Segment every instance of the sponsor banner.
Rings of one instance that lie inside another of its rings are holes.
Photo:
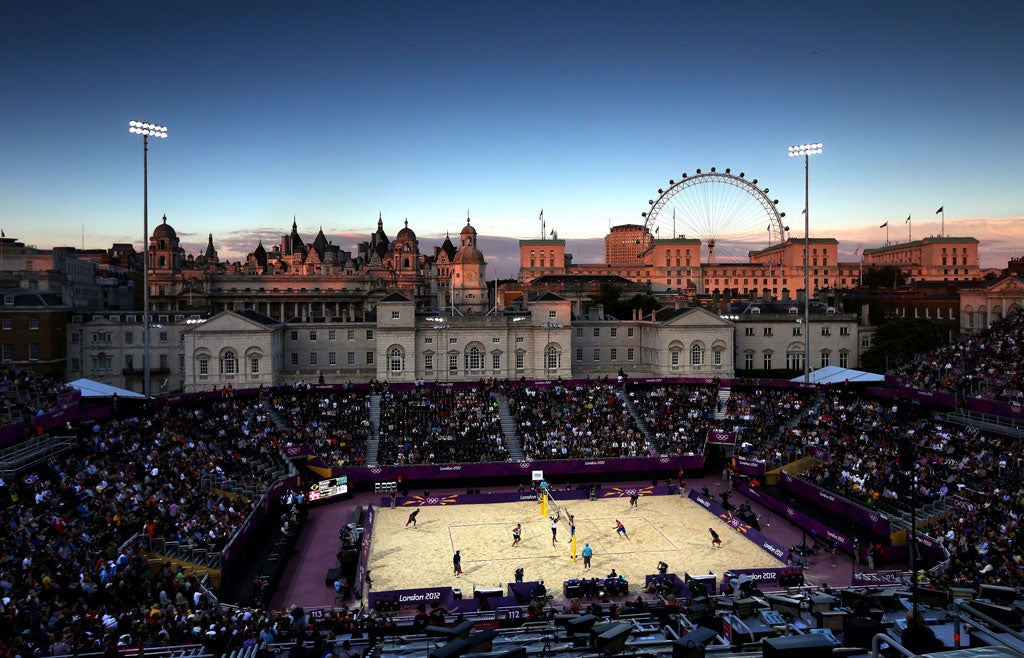
[[[748,457],[737,456],[735,460],[738,474],[762,478],[765,474],[766,468],[765,461]]]
[[[724,572],[722,581],[720,585],[720,592],[724,593],[732,579],[745,576],[756,583],[760,586],[766,584],[777,584],[780,577],[784,572],[793,572],[797,568],[785,566],[785,567],[733,569]]]
[[[891,534],[891,525],[889,519],[882,514],[846,500],[838,495],[820,488],[783,471],[780,480],[781,487],[820,507],[824,508],[881,537],[889,538]]]
[[[736,490],[740,493],[779,515],[784,517],[797,526],[805,530],[818,540],[826,543],[830,540],[834,541],[838,549],[849,554],[853,554],[853,538],[847,536],[800,512],[787,504],[750,487],[745,483],[737,483]]]
[[[526,502],[538,502],[538,495],[530,490],[519,492],[498,492],[494,493],[434,495],[427,496],[415,495],[399,497],[397,503],[398,507],[444,506],[458,504],[476,504]],[[597,498],[628,498],[635,494],[640,496],[661,495],[674,495],[678,493],[678,487],[661,485],[649,486],[631,486],[602,488],[597,491]],[[572,489],[570,490],[550,490],[551,497],[560,504],[565,501],[589,499],[589,489]],[[383,496],[380,500],[380,506],[390,506],[390,498]]]
[[[734,445],[736,440],[736,436],[734,432],[718,430],[710,430],[707,435],[707,442],[713,444]]]
[[[692,489],[687,496],[692,500],[723,520],[739,534],[756,544],[763,550],[773,556],[781,562],[785,562],[787,551],[783,546],[770,539],[741,520],[738,516],[734,515],[709,498],[705,497],[696,490]]]
[[[830,454],[829,450],[821,446],[810,446],[810,456],[819,461],[824,462],[830,462]]]
[[[401,474],[404,482],[422,480],[478,478],[519,477],[524,482],[529,482],[534,470],[542,470],[549,481],[557,482],[558,477],[568,475],[576,476],[591,473],[596,477],[609,472],[620,473],[644,473],[671,472],[673,476],[678,469],[695,470],[703,467],[703,456],[685,455],[670,457],[632,458],[611,458],[603,459],[475,463],[459,464],[363,467],[337,467],[331,476],[348,475],[350,483],[365,482],[397,481]]]
[[[434,587],[424,588],[372,592],[368,594],[368,607],[374,609],[378,600],[387,596],[390,602],[396,602],[402,608],[414,607],[420,604],[424,604],[429,608],[432,603],[438,603],[446,608],[450,607],[454,598],[452,587]]]
[[[64,408],[38,415],[32,417],[32,424],[36,429],[37,434],[41,434],[55,427],[62,426],[69,422],[79,420],[80,414],[78,405]]]
[[[976,398],[968,398],[963,401],[963,406],[971,411],[995,415],[1006,418],[1010,418],[1024,421],[1024,406],[1019,402],[1006,402]]]

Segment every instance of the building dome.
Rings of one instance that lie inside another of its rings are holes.
[[[408,221],[406,218],[404,227],[397,233],[396,238],[396,242],[400,241],[411,242],[416,242],[416,235],[414,231],[408,227]]]
[[[458,250],[454,257],[453,262],[461,264],[481,264],[485,262],[483,254],[474,245],[470,244]]]
[[[171,225],[167,224],[167,218],[164,214],[162,221],[153,231],[152,239],[165,239],[169,241],[177,239],[175,231]]]
[[[465,238],[470,237],[476,238],[477,232],[475,228],[471,226],[469,217],[467,217],[467,223],[465,227],[461,230],[460,235],[463,239],[463,243],[465,243]]]

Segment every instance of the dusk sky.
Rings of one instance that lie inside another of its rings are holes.
[[[882,246],[888,220],[891,242],[937,235],[943,206],[946,234],[978,237],[983,266],[1004,267],[1008,257],[1024,254],[1024,50],[1019,37],[1024,8],[1019,2],[469,2],[49,2],[45,0],[0,4],[0,225],[7,236],[43,248],[65,245],[92,248],[142,241],[142,142],[127,130],[131,119],[167,125],[170,137],[149,142],[149,229],[166,213],[189,254],[199,252],[211,231],[222,258],[237,259],[262,242],[271,247],[296,219],[301,234],[311,239],[320,227],[334,243],[350,250],[376,228],[378,213],[392,238],[407,218],[427,253],[449,233],[458,234],[469,211],[494,274],[515,275],[506,239],[540,238],[539,212],[581,263],[602,259],[600,243],[610,224],[641,223],[650,198],[683,172],[731,167],[769,188],[796,236],[803,237],[804,162],[787,156],[788,145],[823,142],[810,167],[811,236],[839,238],[841,258],[855,261],[854,250]]]

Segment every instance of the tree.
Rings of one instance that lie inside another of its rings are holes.
[[[925,319],[894,319],[886,322],[877,328],[872,346],[862,355],[861,364],[864,369],[875,372],[882,372],[913,361],[918,356],[936,349],[945,343],[945,329]]]
[[[903,285],[905,281],[905,277],[903,273],[898,267],[892,266],[882,266],[880,267],[872,267],[864,270],[863,277],[863,285],[869,288],[895,288]]]

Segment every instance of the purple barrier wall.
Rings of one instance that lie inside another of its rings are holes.
[[[36,428],[37,433],[41,434],[54,427],[62,426],[69,422],[79,420],[80,416],[79,408],[76,402],[75,406],[67,407],[39,415],[34,416],[31,421],[32,425]]]
[[[780,481],[782,488],[840,516],[849,520],[855,524],[869,530],[874,534],[888,539],[891,534],[891,525],[889,519],[879,513],[843,499],[836,495],[783,471]]]
[[[0,447],[5,447],[21,441],[24,437],[24,423],[21,419],[17,421],[0,427]]]
[[[707,435],[707,442],[710,444],[716,444],[731,445],[735,444],[736,438],[735,433],[730,431],[714,430],[710,430]]]
[[[537,494],[529,491],[522,492],[501,492],[478,494],[459,494],[422,496],[414,495],[398,498],[397,505],[407,507],[430,506],[444,506],[458,504],[480,504],[537,501]],[[598,498],[627,498],[635,494],[640,496],[661,495],[675,495],[678,491],[677,487],[660,485],[656,486],[641,486],[610,487],[597,490]],[[552,490],[551,495],[557,502],[588,499],[589,495],[587,490],[571,489],[573,490]],[[381,497],[380,506],[390,505],[390,497]]]
[[[375,608],[376,603],[379,598],[386,596],[392,601],[396,601],[402,607],[415,606],[419,604],[429,604],[437,602],[447,608],[451,607],[454,596],[452,587],[434,587],[426,588],[382,591],[378,592],[369,592],[368,597],[368,604],[371,609]]]
[[[786,518],[794,524],[810,533],[814,536],[835,541],[837,548],[849,554],[853,553],[853,539],[828,527],[793,508],[787,504],[750,487],[745,483],[738,483],[735,490],[770,510]]]
[[[766,468],[764,461],[747,457],[737,456],[735,459],[737,472],[740,474],[754,477],[763,478],[765,474]]]
[[[777,585],[780,576],[785,572],[790,572],[800,568],[784,566],[784,567],[761,568],[731,569],[725,572],[720,587],[720,592],[725,593],[731,580],[740,576],[746,576],[757,583],[760,589],[763,584],[770,584]]]
[[[353,590],[357,596],[361,596],[363,591],[366,580],[366,575],[370,572],[367,568],[368,564],[368,558],[372,541],[376,512],[376,508],[371,505],[367,507],[366,514],[364,518],[363,529],[361,540],[359,557],[353,586]]]
[[[709,498],[704,497],[697,490],[691,489],[687,496],[724,521],[738,533],[756,544],[781,562],[785,561],[787,550],[780,545],[753,528]]]
[[[608,473],[674,471],[699,469],[703,467],[703,457],[696,455],[685,456],[641,458],[619,458],[574,460],[499,462],[460,464],[361,467],[336,467],[332,472],[332,477],[348,474],[350,483],[363,482],[396,481],[400,474],[405,482],[415,480],[426,480],[523,476],[528,481],[533,470],[543,470],[546,478],[553,476],[591,474],[596,481]],[[307,443],[285,447],[285,455],[290,459],[314,455],[315,451]]]
[[[963,406],[971,411],[989,414],[1021,421],[1024,421],[1024,407],[1019,403],[1013,403],[977,398],[968,398],[963,401]]]

